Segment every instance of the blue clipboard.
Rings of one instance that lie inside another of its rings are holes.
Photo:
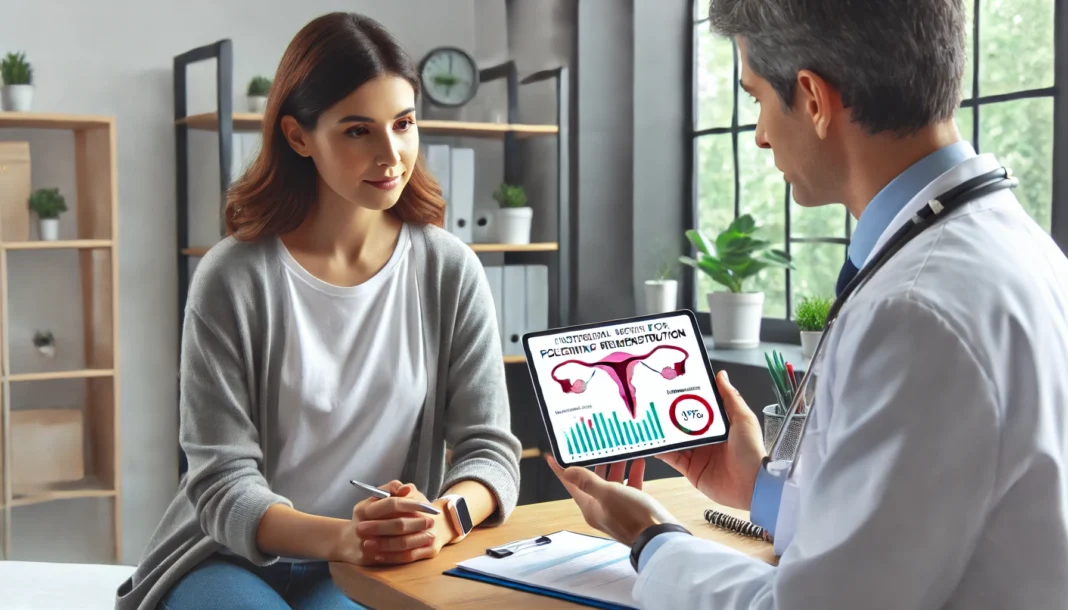
[[[638,610],[633,607],[620,605],[596,599],[559,592],[551,589],[529,585],[499,578],[492,577],[460,568],[454,568],[444,572],[445,575],[468,579],[505,587],[530,593],[560,599],[582,605],[609,610]]]

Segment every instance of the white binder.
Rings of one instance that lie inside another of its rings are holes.
[[[497,332],[503,336],[503,267],[499,266],[484,266],[485,271],[491,294],[493,299],[496,318]]]
[[[528,265],[526,269],[526,317],[525,332],[534,332],[546,330],[549,324],[548,277],[548,267],[544,265]]]
[[[505,356],[519,356],[524,355],[522,336],[525,332],[526,326],[526,270],[524,265],[505,265],[503,269],[503,300],[504,306],[502,336],[502,351]]]
[[[473,224],[475,189],[475,160],[474,149],[468,148],[452,148],[451,153],[451,197],[449,201],[451,205],[450,231],[465,243],[472,243],[473,239],[472,228]]]
[[[441,144],[427,144],[425,148],[426,168],[435,177],[442,189],[442,195],[446,204],[444,229],[450,230],[449,222],[451,215],[451,190],[450,186],[451,176],[451,154],[449,145]]]

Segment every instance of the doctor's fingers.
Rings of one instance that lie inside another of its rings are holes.
[[[730,382],[727,372],[723,369],[716,377],[718,389],[722,398],[727,415],[731,420],[746,419],[751,419],[756,421],[756,416],[749,408],[740,393]]]
[[[570,468],[566,471],[556,462],[553,456],[549,455],[546,460],[550,467],[568,492],[584,512],[592,499],[589,495],[581,491],[568,477],[566,473],[571,470],[580,471],[595,478],[600,478],[591,472],[582,468]]]
[[[692,450],[671,452],[657,455],[656,457],[684,475],[688,469],[692,454]]]
[[[626,462],[611,463],[613,464],[595,466],[594,473],[599,477],[610,481],[622,483],[624,479],[626,468]]]
[[[627,485],[636,489],[643,490],[645,466],[646,466],[644,458],[640,458],[632,462],[629,475],[627,479]]]
[[[566,487],[569,484],[582,494],[596,498],[600,498],[604,495],[605,489],[611,489],[611,484],[593,472],[583,468],[572,467],[562,471],[558,474]]]

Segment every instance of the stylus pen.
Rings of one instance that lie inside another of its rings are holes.
[[[392,494],[376,487],[354,480],[349,480],[352,485],[365,490],[372,495],[380,499],[390,498]],[[438,515],[442,512],[432,505],[412,500],[409,500],[409,505],[418,511],[434,515]]]

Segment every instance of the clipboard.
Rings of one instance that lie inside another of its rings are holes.
[[[459,563],[455,568],[445,571],[445,575],[472,580],[563,600],[590,607],[614,610],[635,610],[637,606],[630,593],[638,578],[629,562],[630,548],[611,539],[564,530],[532,539],[516,541],[486,550],[486,554]]]
[[[505,587],[534,594],[555,598],[590,607],[608,610],[636,610],[635,607],[619,605],[592,598],[563,593],[550,589],[516,582],[500,578],[491,577],[459,568],[454,568],[443,572],[447,575]]]

